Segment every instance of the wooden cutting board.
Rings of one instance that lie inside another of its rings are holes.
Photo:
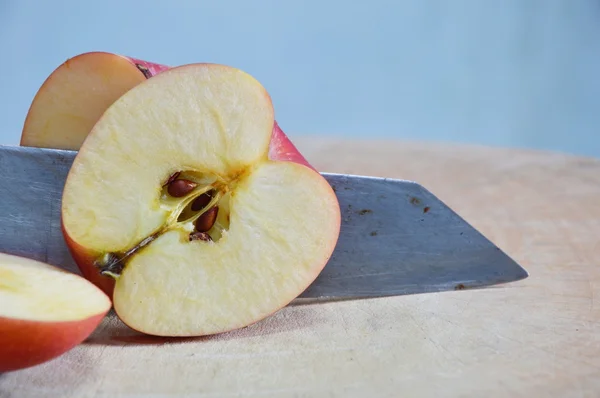
[[[213,337],[180,340],[146,337],[131,331],[111,315],[86,342],[56,360],[31,369],[0,375],[0,397],[270,397],[441,397],[600,397],[600,161],[551,153],[466,146],[312,138],[296,139],[299,147],[319,170],[412,179],[421,182],[530,271],[530,277],[524,281],[482,290],[461,291],[366,300],[290,305],[269,319],[245,329]]]

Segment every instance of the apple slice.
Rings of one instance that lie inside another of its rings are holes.
[[[275,123],[273,107],[268,93],[253,77],[235,68],[213,64],[193,64],[170,69],[134,87],[109,108],[92,130],[75,159],[64,188],[62,207],[63,232],[75,260],[85,275],[93,281],[114,279],[113,305],[119,317],[132,328],[147,334],[166,336],[195,336],[213,334],[243,327],[265,318],[297,297],[318,276],[333,252],[340,231],[340,210],[336,195],[326,180],[310,166]]]
[[[130,89],[145,80],[167,69],[169,67],[119,55],[103,52],[89,52],[74,57],[59,66],[46,80],[36,94],[26,117],[21,137],[21,146],[77,150],[101,115],[113,102]]]
[[[111,307],[110,299],[99,289],[87,280],[79,276],[31,259],[0,253],[0,373],[20,369],[37,365],[61,355],[86,339],[96,328]]]

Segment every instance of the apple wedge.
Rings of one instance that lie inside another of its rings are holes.
[[[21,257],[0,253],[0,373],[38,365],[61,355],[86,339],[96,328],[111,307],[110,299],[98,288],[82,277],[59,269],[44,263]]]
[[[145,80],[169,68],[168,67],[133,58],[105,52],[88,52],[74,57],[61,64],[46,80],[35,95],[25,120],[20,142],[21,146],[40,147],[60,149],[77,150],[101,115],[113,102],[130,89]]]
[[[192,64],[170,69],[136,86],[112,104],[92,130],[75,159],[64,188],[62,206],[63,233],[75,260],[85,275],[93,281],[114,279],[113,305],[121,320],[135,330],[148,334],[164,336],[198,336],[218,333],[243,327],[263,319],[286,305],[304,291],[323,269],[336,245],[340,229],[340,210],[336,195],[326,180],[310,166],[275,123],[271,99],[259,82],[241,70],[216,64]]]

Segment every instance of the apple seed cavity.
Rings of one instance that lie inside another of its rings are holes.
[[[223,231],[228,228],[229,218],[229,209],[226,205],[225,218],[226,222],[217,223],[219,208],[218,204],[228,189],[226,185],[221,182],[217,182],[205,176],[196,175],[196,173],[179,171],[170,175],[163,185],[163,195],[166,186],[167,196],[162,196],[166,203],[170,203],[170,215],[165,223],[159,230],[124,252],[104,253],[95,263],[101,274],[116,279],[120,276],[128,261],[138,252],[166,232],[175,229],[190,230],[190,224],[194,226],[192,231],[189,235],[189,241],[213,242],[223,237]]]

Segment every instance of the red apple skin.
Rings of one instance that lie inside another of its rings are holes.
[[[115,280],[109,277],[102,275],[94,264],[100,254],[92,252],[75,242],[66,232],[64,225],[61,219],[61,227],[65,242],[68,249],[83,277],[99,288],[112,300]]]
[[[56,322],[49,322],[22,320],[0,317],[0,335],[2,341],[0,345],[0,373],[17,370],[37,365],[55,358],[65,353],[85,340],[97,327],[109,310],[80,321]]]
[[[154,63],[126,56],[121,56],[127,59],[135,65],[139,71],[140,66],[144,69],[148,70],[150,76],[145,76],[148,78],[156,75],[170,68],[169,66]]]
[[[111,278],[100,274],[94,263],[98,255],[89,251],[85,248],[75,242],[68,234],[63,225],[62,229],[66,244],[73,258],[80,270],[83,276],[106,293],[112,300],[115,281]],[[289,139],[275,121],[268,153],[269,159],[280,161],[291,161],[305,166],[317,172],[315,168],[311,165],[308,162]],[[322,268],[318,269],[314,279],[316,279]],[[331,193],[332,197],[335,197],[335,193],[332,188]],[[341,220],[336,220],[339,227]]]
[[[289,139],[281,129],[276,121],[275,122],[269,148],[269,159],[281,161],[289,161],[301,164],[315,171],[317,170],[311,165],[308,162]]]

